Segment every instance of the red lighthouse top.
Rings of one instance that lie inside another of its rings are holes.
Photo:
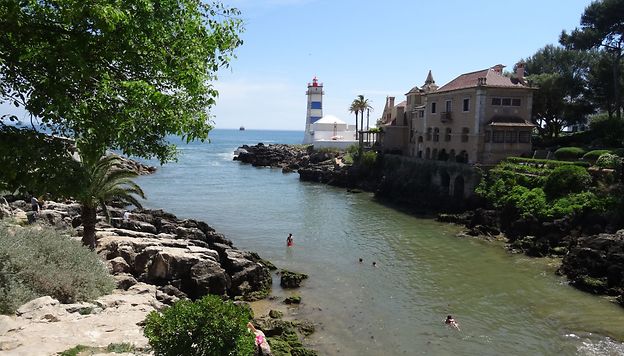
[[[318,85],[318,81],[316,77],[316,75],[313,79],[312,84],[313,87],[317,87]]]

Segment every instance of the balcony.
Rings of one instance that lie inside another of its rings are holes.
[[[452,112],[441,112],[441,121],[444,123],[452,121]]]

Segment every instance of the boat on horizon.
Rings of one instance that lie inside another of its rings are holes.
[[[239,130],[242,131],[246,130],[245,129],[245,127],[244,126],[240,126]]]

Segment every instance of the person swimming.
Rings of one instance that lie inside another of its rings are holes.
[[[461,331],[458,324],[454,318],[453,319],[452,315],[448,315],[445,321],[445,324],[459,331]]]
[[[363,259],[361,258],[359,258],[359,263],[363,263]]]

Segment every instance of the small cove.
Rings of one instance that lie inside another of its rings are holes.
[[[556,261],[508,254],[500,244],[459,237],[460,227],[411,216],[375,202],[369,193],[352,194],[338,188],[317,184],[299,182],[297,174],[282,174],[281,170],[248,166],[232,161],[232,151],[242,144],[300,143],[302,132],[238,130],[216,130],[211,133],[212,143],[183,145],[179,162],[162,167],[156,174],[138,179],[148,196],[147,207],[164,209],[180,216],[203,220],[232,240],[237,247],[255,251],[278,266],[311,275],[302,288],[294,292],[273,288],[278,302],[286,295],[300,294],[304,301],[296,316],[309,318],[319,326],[308,342],[323,354],[360,355],[428,355],[465,354],[494,355],[502,354],[521,355],[577,354],[582,355],[616,355],[624,353],[624,346],[615,340],[624,340],[624,310],[604,298],[592,296],[569,287],[564,279],[555,275]],[[445,328],[442,323],[447,314],[453,314],[463,327],[460,333]],[[295,236],[295,246],[287,249],[285,241],[289,231]]]

